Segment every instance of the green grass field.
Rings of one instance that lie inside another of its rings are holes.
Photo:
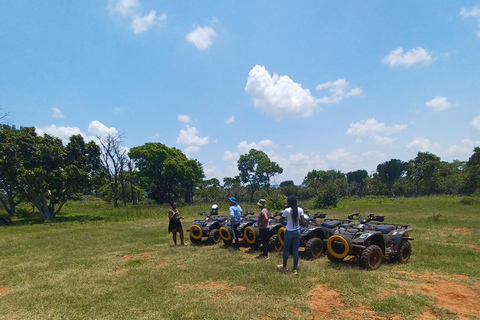
[[[311,261],[300,258],[298,275],[279,273],[275,266],[281,262],[281,253],[271,253],[269,261],[255,259],[259,252],[245,249],[235,253],[221,244],[196,246],[189,244],[188,229],[200,211],[209,211],[210,204],[178,207],[183,216],[187,247],[174,247],[171,235],[167,233],[167,206],[139,206],[114,209],[101,202],[68,203],[56,222],[42,223],[33,217],[18,217],[14,226],[0,227],[0,319],[264,319],[480,319],[480,200],[469,202],[460,197],[393,198],[343,199],[336,209],[324,210],[329,218],[345,218],[348,214],[359,212],[363,215],[374,213],[386,215],[386,222],[410,224],[413,229],[413,256],[407,264],[384,262],[378,270],[367,271],[348,261],[338,265],[330,263],[326,257]],[[227,204],[220,204],[220,215],[227,215]],[[243,205],[244,210],[259,212],[255,206]],[[308,209],[309,203],[299,203]]]

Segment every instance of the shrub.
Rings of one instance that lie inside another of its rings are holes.
[[[328,183],[327,183],[324,188],[320,193],[314,200],[314,204],[313,204],[315,208],[320,208],[322,209],[332,207],[336,207],[338,202],[338,193],[337,189],[334,184]]]
[[[464,197],[460,200],[460,204],[465,205],[471,205],[475,203],[475,199],[471,197]]]

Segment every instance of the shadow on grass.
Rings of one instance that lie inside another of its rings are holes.
[[[37,217],[25,217],[17,218],[9,225],[10,227],[18,225],[32,225],[50,223],[56,223],[79,222],[83,222],[102,221],[106,219],[100,216],[80,215],[68,215],[66,216],[58,216],[51,220],[45,220],[41,218]]]

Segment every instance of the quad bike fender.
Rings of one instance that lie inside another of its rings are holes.
[[[386,247],[385,243],[385,239],[381,233],[379,232],[375,232],[371,234],[371,235],[364,239],[363,240],[364,243],[367,247],[371,245],[377,245],[381,249],[383,254],[385,254]]]
[[[409,240],[414,240],[414,238],[412,237],[410,237],[409,232],[411,232],[413,230],[408,228],[406,229],[396,230],[391,233],[391,240],[393,240],[395,246],[399,246],[402,240],[402,239]]]
[[[215,221],[207,223],[206,227],[210,230],[216,229],[220,229],[221,226],[219,222],[218,221]]]
[[[325,233],[323,229],[318,227],[313,227],[305,229],[302,233],[302,240],[303,238],[306,242],[307,241],[312,238],[318,238],[324,240],[326,237]]]

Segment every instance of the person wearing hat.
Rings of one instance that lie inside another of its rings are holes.
[[[239,251],[238,229],[243,211],[235,197],[231,197],[228,199],[230,207],[229,212],[230,216],[231,228],[233,238],[235,241],[236,246],[234,250]]]
[[[259,255],[259,259],[260,258],[268,259],[268,250],[269,234],[269,230],[270,226],[268,214],[269,214],[268,210],[266,207],[266,200],[264,199],[260,199],[257,204],[260,210],[261,210],[258,218],[258,222],[259,234],[261,241],[263,249],[263,253]]]

